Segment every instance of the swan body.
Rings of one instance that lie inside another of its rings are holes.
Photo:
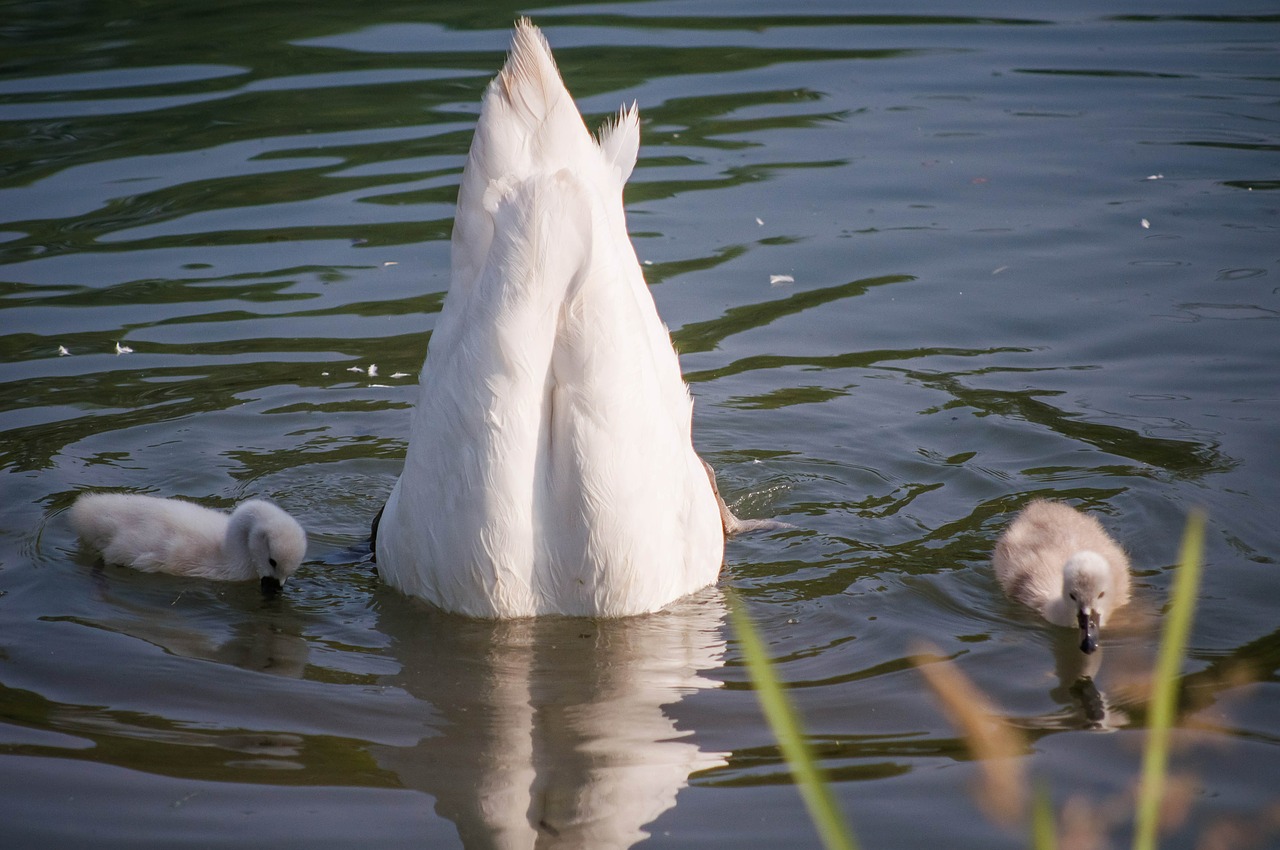
[[[230,581],[260,580],[264,587],[279,587],[299,567],[306,550],[306,534],[294,518],[274,504],[261,500],[247,500],[229,514],[177,499],[165,499],[132,494],[102,493],[80,495],[70,510],[70,522],[86,545],[101,553],[104,562],[146,571]]]
[[[1097,648],[1099,629],[1105,625],[1113,612],[1127,603],[1130,595],[1129,563],[1126,555],[1096,519],[1060,502],[1037,500],[1028,504],[1015,518],[996,543],[993,560],[996,577],[1007,595],[1039,612],[1051,624],[1079,628],[1082,652],[1091,653]]]
[[[639,117],[633,105],[593,139],[563,83],[542,33],[525,19],[517,24],[508,61],[487,90],[460,186],[453,234],[451,285],[430,342],[403,471],[388,500],[374,539],[380,575],[393,587],[453,612],[490,619],[543,615],[624,616],[653,611],[716,580],[723,558],[724,532],[716,496],[691,441],[692,402],[667,330],[659,318],[626,230],[621,191],[639,152]]]

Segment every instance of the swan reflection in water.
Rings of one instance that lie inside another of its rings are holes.
[[[104,567],[80,550],[75,560],[89,568],[93,598],[98,607],[92,617],[66,617],[89,627],[128,636],[164,650],[173,656],[218,662],[242,669],[295,679],[304,679],[312,651],[305,637],[306,617],[294,609],[287,597],[264,598],[257,585],[231,585],[163,576],[132,577],[125,567]]]
[[[1043,681],[1050,683],[1047,695],[1058,708],[1042,714],[1010,718],[1020,728],[1047,732],[1077,730],[1115,731],[1131,725],[1131,708],[1145,704],[1148,698],[1148,672],[1154,663],[1148,648],[1151,640],[1152,622],[1139,611],[1131,611],[1122,616],[1112,630],[1113,638],[1090,655],[1080,652],[1078,636],[1073,631],[1055,630],[1049,635],[1048,648],[1052,655],[1052,669],[1044,668]]]
[[[1113,701],[1097,684],[1106,648],[1101,646],[1092,654],[1080,653],[1075,635],[1056,635],[1053,644],[1055,672],[1059,685],[1050,691],[1050,696],[1061,704],[1071,706],[1071,716],[1067,718],[1069,727],[1112,731],[1128,725],[1129,717],[1125,711],[1115,706]]]
[[[376,745],[370,749],[379,766],[396,774],[405,786],[434,796],[437,813],[455,823],[465,847],[523,848],[544,847],[623,848],[648,837],[644,827],[673,806],[692,773],[725,764],[724,754],[704,752],[664,709],[691,693],[721,685],[702,674],[723,664],[725,603],[718,590],[710,588],[651,615],[617,619],[551,617],[502,621],[480,621],[447,614],[388,593],[380,599],[379,628],[394,641],[389,650],[404,667],[387,681],[431,707],[435,732],[410,749]]]

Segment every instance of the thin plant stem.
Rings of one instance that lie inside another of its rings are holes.
[[[912,660],[937,699],[946,717],[962,736],[966,746],[978,767],[978,780],[972,788],[980,807],[995,822],[1011,826],[1025,817],[1026,792],[1025,759],[1026,744],[1023,735],[1009,724],[991,701],[952,663],[932,663],[938,657],[936,651],[924,646]]]
[[[729,592],[730,613],[756,692],[766,718],[780,744],[782,752],[824,846],[829,850],[856,850],[857,845],[851,830],[839,809],[828,783],[818,766],[805,737],[799,717],[787,696],[752,620],[735,594]]]
[[[1058,850],[1057,831],[1052,801],[1047,788],[1042,784],[1037,787],[1033,801],[1031,826],[1032,838],[1032,847],[1036,850]]]
[[[1156,850],[1160,810],[1165,787],[1170,731],[1175,718],[1179,679],[1191,628],[1201,570],[1204,539],[1204,517],[1199,511],[1189,516],[1179,555],[1179,565],[1158,658],[1152,693],[1148,734],[1143,760],[1136,814],[1137,820],[1133,850]]]

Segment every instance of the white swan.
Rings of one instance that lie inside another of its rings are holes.
[[[186,501],[120,493],[81,494],[70,510],[70,522],[83,541],[101,554],[104,562],[146,571],[230,581],[261,580],[264,589],[278,588],[298,568],[305,554],[307,536],[294,518],[271,502],[252,500],[240,504],[230,515]]]
[[[1098,630],[1107,623],[1112,612],[1126,604],[1130,595],[1129,562],[1123,550],[1107,533],[1096,518],[1084,514],[1065,504],[1037,499],[1023,509],[997,541],[993,558],[996,576],[1008,596],[1036,610],[1051,624],[1079,627],[1082,652],[1091,653],[1098,647]]]
[[[375,538],[379,572],[388,584],[451,611],[492,619],[550,614],[621,616],[650,612],[715,581],[722,563],[724,534],[716,495],[691,442],[692,403],[667,331],[658,317],[626,230],[621,192],[638,156],[639,118],[633,105],[592,139],[562,81],[540,30],[524,19],[517,24],[509,60],[487,90],[460,186],[452,242],[452,283],[431,339],[403,471],[385,507]]]

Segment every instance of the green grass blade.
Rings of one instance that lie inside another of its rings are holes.
[[[1170,731],[1175,718],[1179,676],[1185,656],[1197,596],[1204,542],[1204,516],[1194,511],[1188,519],[1179,557],[1179,565],[1158,658],[1152,693],[1146,747],[1144,754],[1136,816],[1137,820],[1133,850],[1156,850],[1158,823],[1166,776]]]
[[[1058,846],[1055,820],[1051,798],[1046,787],[1040,784],[1034,797],[1032,808],[1032,847],[1036,850],[1057,850]]]
[[[776,675],[763,643],[753,623],[735,594],[729,593],[730,615],[763,711],[776,737],[813,822],[825,847],[829,850],[856,850],[857,844],[849,827],[838,807],[829,785],[820,771],[804,736],[800,720]]]

